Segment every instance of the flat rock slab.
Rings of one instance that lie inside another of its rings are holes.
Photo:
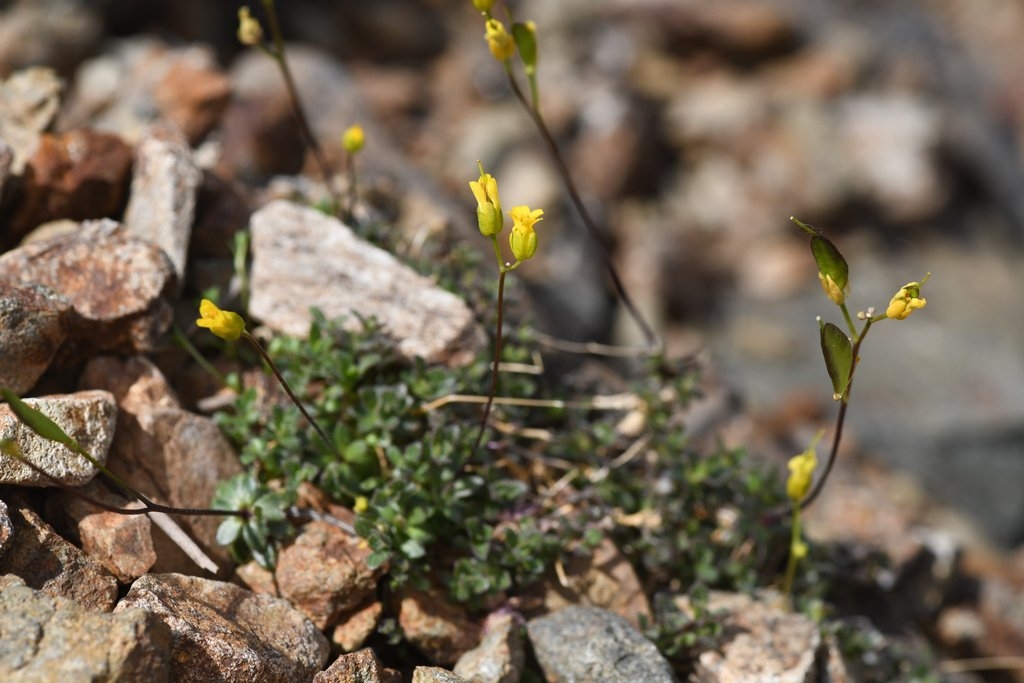
[[[115,609],[115,614],[135,607],[150,611],[170,627],[172,634],[170,679],[182,683],[207,683],[211,681],[250,681],[273,682],[308,681],[324,667],[329,651],[327,639],[308,619],[284,600],[251,592],[233,584],[177,574],[148,574],[137,580]]]
[[[112,395],[104,391],[81,391],[74,394],[56,395],[25,399],[25,403],[41,412],[56,423],[99,463],[105,464],[114,436],[117,417],[117,409]],[[18,420],[8,404],[0,404],[0,439],[13,439],[24,458],[66,485],[81,486],[91,480],[99,471],[83,457],[64,446],[42,438]],[[6,456],[0,456],[0,483],[27,486],[53,486],[52,481],[24,464]]]
[[[601,681],[605,683],[634,683],[638,681],[674,683],[675,679],[670,666],[654,645],[623,618],[606,610],[594,607],[573,606],[548,615],[530,620],[527,625],[528,634],[538,661],[548,681]]]
[[[91,611],[106,612],[113,608],[117,598],[117,585],[115,580],[94,560],[63,538],[31,509],[12,505],[9,514],[10,537],[0,554],[0,574],[15,575],[30,587],[50,596],[68,599]]]
[[[168,681],[170,642],[170,630],[156,617],[142,610],[132,609],[115,614],[90,612],[71,600],[50,596],[26,586],[17,576],[0,576],[0,679],[8,683],[31,683],[42,681]]]
[[[0,384],[19,395],[28,391],[45,371],[68,334],[68,318],[72,307],[69,302],[48,288],[37,285],[17,286],[0,282],[0,347],[4,350],[0,357]]]
[[[179,284],[184,281],[188,249],[195,212],[197,193],[202,177],[186,140],[176,129],[169,127],[156,127],[149,130],[136,147],[129,202],[125,214],[125,223],[132,233],[161,247],[173,263]]]
[[[344,317],[350,325],[359,326],[359,318],[376,317],[383,325],[385,332],[396,340],[397,348],[406,358],[421,357],[428,361],[459,365],[472,361],[484,344],[484,335],[464,301],[413,271],[387,252],[363,241],[341,222],[314,209],[285,201],[274,201],[254,214],[250,223],[253,253],[250,312],[276,332],[305,338],[312,320],[310,308],[319,308],[328,319]]]

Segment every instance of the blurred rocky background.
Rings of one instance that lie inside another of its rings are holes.
[[[991,538],[1011,550],[1024,540],[1024,259],[1020,248],[1024,233],[1024,4],[1015,0],[525,0],[509,4],[540,27],[542,108],[594,213],[615,238],[617,264],[645,313],[663,331],[670,353],[704,356],[745,417],[726,437],[767,453],[798,453],[815,427],[831,423],[835,408],[819,351],[816,315],[838,322],[838,313],[820,291],[804,237],[788,220],[791,215],[825,229],[851,262],[851,308],[884,307],[897,288],[931,270],[926,309],[905,321],[879,324],[866,344],[853,395],[844,465],[877,462],[908,471],[939,499],[964,511]],[[204,170],[184,287],[196,292],[222,275],[211,256],[224,257],[229,234],[246,223],[246,193],[221,190],[300,171],[305,158],[274,66],[235,41],[237,3],[202,0],[12,0],[0,3],[0,75],[47,64],[59,77],[20,74],[0,91],[0,135],[7,143],[0,179],[0,242],[7,248],[51,218],[98,218],[123,211],[132,150],[156,118],[175,122]],[[516,272],[535,295],[540,328],[563,338],[638,342],[637,331],[615,302],[596,257],[527,118],[507,91],[502,70],[488,55],[477,16],[465,0],[287,0],[279,3],[300,90],[329,153],[340,155],[339,132],[356,119],[367,128],[366,178],[380,193],[398,187],[394,213],[414,244],[453,222],[473,240],[468,182],[479,159],[501,179],[504,202],[544,207],[542,259]],[[75,164],[87,149],[92,164]]]

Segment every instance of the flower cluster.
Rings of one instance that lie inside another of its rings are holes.
[[[514,223],[509,239],[509,247],[516,261],[508,267],[504,264],[497,246],[497,238],[503,229],[504,222],[496,178],[483,170],[483,165],[479,165],[480,175],[477,180],[468,182],[477,204],[477,214],[478,226],[481,234],[493,240],[500,269],[510,269],[533,257],[537,248],[537,237],[533,226],[542,219],[544,213],[543,209],[533,209],[525,205],[513,207],[508,213]]]
[[[903,286],[892,298],[887,308],[885,318],[904,320],[915,310],[924,308],[928,302],[921,295],[921,285],[928,279],[928,275],[920,282],[910,282]]]

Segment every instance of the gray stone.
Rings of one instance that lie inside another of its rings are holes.
[[[99,614],[87,611],[72,601],[44,594],[27,586],[19,579],[8,575],[0,579],[0,678],[8,683],[34,683],[40,681],[167,681],[169,669],[170,631],[158,618],[142,610],[133,609],[114,614]]]
[[[251,592],[233,584],[174,574],[149,574],[138,579],[114,610],[115,614],[134,608],[141,608],[153,613],[170,628],[172,635],[170,679],[184,683],[206,683],[210,681],[288,681],[311,680],[326,662],[329,649],[327,640],[311,622],[284,600]]]
[[[0,356],[0,385],[20,395],[28,391],[48,367],[67,335],[70,303],[47,288],[39,286],[16,286],[0,283],[0,347],[5,350]]]
[[[767,592],[757,597],[745,594],[713,592],[709,598],[708,611],[719,615],[726,636],[716,649],[704,652],[699,655],[694,674],[695,683],[741,683],[758,680],[769,680],[781,683],[798,683],[821,680],[817,659],[819,649],[824,647],[818,626],[806,615],[789,611],[781,594]]]
[[[11,517],[9,508],[3,500],[0,500],[0,555],[1,557],[7,544],[14,534],[14,523]]]
[[[466,679],[452,672],[442,668],[436,667],[417,666],[413,672],[412,683],[468,683]]]
[[[490,614],[483,625],[483,636],[478,646],[461,656],[453,670],[455,674],[472,683],[516,683],[521,679],[525,660],[524,640],[520,621],[512,612],[504,611]]]
[[[59,354],[66,362],[92,356],[103,350],[132,350],[145,351],[155,349],[171,321],[171,308],[167,299],[175,283],[174,268],[167,256],[156,246],[133,236],[124,226],[108,219],[84,222],[77,232],[17,248],[0,256],[0,281],[15,284],[41,284],[55,291],[72,303],[75,313],[68,340]]]
[[[161,247],[173,263],[180,284],[184,279],[188,249],[195,210],[197,191],[203,176],[193,160],[191,151],[184,137],[171,127],[157,127],[149,130],[136,147],[130,196],[124,219],[125,224],[132,233]]]
[[[341,655],[326,669],[316,674],[313,679],[313,683],[401,683],[401,673],[383,667],[373,650],[369,648],[365,648],[356,652]]]
[[[116,406],[111,395],[104,391],[84,391],[71,394],[24,399],[26,404],[37,409],[56,423],[100,464],[105,463],[114,438],[117,416]],[[16,417],[9,405],[3,403],[0,407],[0,439],[13,439],[24,458],[66,485],[81,486],[93,478],[99,471],[81,455],[72,451],[65,446],[40,437]],[[53,486],[51,480],[12,458],[4,456],[0,458],[0,483],[37,486]]]
[[[572,682],[600,681],[604,683],[667,682],[675,681],[670,665],[651,642],[645,638],[623,618],[600,608],[580,606],[572,606],[549,615],[530,620],[527,625],[528,634],[535,653],[547,680]]]
[[[358,317],[376,317],[404,355],[457,365],[469,362],[483,346],[484,336],[466,303],[399,262],[394,256],[357,238],[350,229],[337,220],[313,209],[284,201],[274,201],[254,214],[251,223],[253,257],[250,312],[274,331],[301,337],[307,335],[311,320],[310,307],[317,307],[329,318],[345,317],[350,325],[358,325]]]
[[[0,574],[15,574],[29,586],[50,596],[66,598],[91,611],[104,612],[111,610],[117,598],[117,585],[115,580],[96,562],[60,536],[30,508],[11,505],[14,509],[9,516],[14,530],[0,555]]]

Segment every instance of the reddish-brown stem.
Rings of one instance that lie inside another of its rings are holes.
[[[272,55],[277,63],[284,79],[293,116],[298,124],[301,133],[311,151],[324,179],[325,184],[337,211],[343,205],[334,186],[335,174],[312,130],[305,113],[286,57],[280,25],[274,5],[274,0],[263,0],[273,45]]]
[[[611,245],[608,237],[597,225],[587,210],[581,198],[568,168],[551,133],[538,110],[529,103],[510,70],[506,67],[506,74],[513,93],[533,122],[545,144],[573,204],[592,238],[600,246],[606,268],[616,292],[623,304],[642,332],[646,345],[655,354],[659,353],[662,347],[662,343],[640,312],[625,287],[614,265]]]
[[[487,400],[483,409],[480,425],[471,453],[475,453],[481,444],[484,435],[491,410],[498,388],[498,378],[501,355],[503,318],[503,295],[505,279],[507,272],[503,267],[499,272],[497,303],[497,312],[495,350],[492,368],[491,384]]]

